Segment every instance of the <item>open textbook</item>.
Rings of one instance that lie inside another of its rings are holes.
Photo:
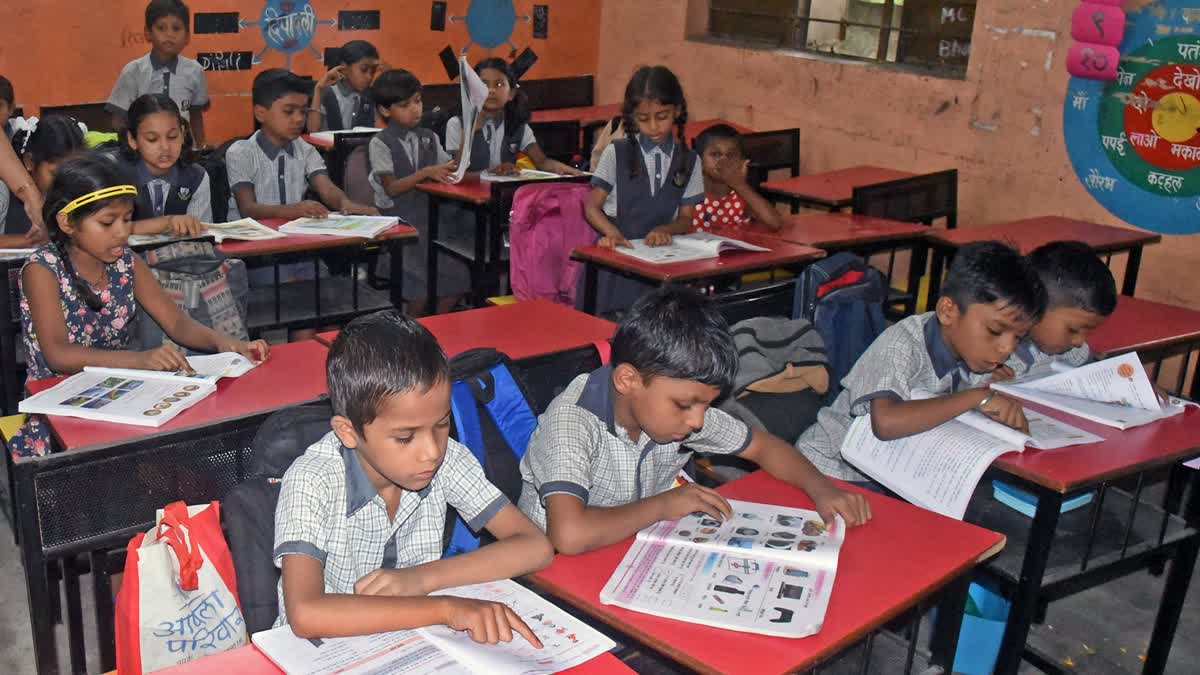
[[[459,58],[461,127],[462,131],[462,142],[459,156],[455,158],[458,162],[457,170],[450,178],[448,182],[453,183],[461,182],[469,167],[476,124],[482,107],[488,96],[488,88],[476,72],[468,63],[464,53]]]
[[[467,633],[438,626],[346,638],[300,639],[285,625],[254,634],[251,640],[266,656],[289,675],[313,675],[335,673],[347,675],[425,673],[444,675],[465,675],[485,672],[506,675],[537,675],[553,673],[579,665],[615,647],[613,642],[589,626],[512,581],[504,580],[438,591],[434,594],[474,598],[507,604],[524,620],[543,643],[543,649],[536,649],[516,633],[511,642],[492,645],[475,643]]]
[[[350,129],[315,132],[308,135],[316,139],[318,139],[330,144],[334,143],[336,135],[360,133],[372,133],[382,131],[382,128],[357,126]]]
[[[301,218],[290,221],[279,228],[280,232],[288,234],[319,235],[372,238],[400,223],[397,217],[330,214],[323,218]]]
[[[641,531],[600,594],[600,601],[649,614],[739,631],[794,638],[815,634],[821,629],[833,586],[846,524],[839,518],[828,529],[815,511],[729,500],[734,515],[721,523],[701,513],[661,522]]]
[[[235,240],[256,241],[283,238],[287,235],[265,226],[251,218],[243,218],[238,220],[225,223],[204,224],[204,231],[198,238],[212,237],[218,244],[228,239]],[[151,235],[130,235],[128,242],[130,246],[150,245],[188,239],[169,233]]]
[[[701,232],[674,236],[670,244],[663,246],[648,246],[643,239],[630,240],[631,248],[617,247],[615,251],[649,262],[657,264],[681,262],[714,258],[726,253],[738,251],[769,251],[770,249],[714,234]]]
[[[494,182],[510,182],[536,180],[550,180],[571,177],[567,174],[560,174],[552,172],[530,169],[519,169],[515,174],[509,175],[501,175],[493,173],[489,170],[482,171],[479,178],[483,181]]]
[[[1120,429],[1128,429],[1178,414],[1184,410],[1184,402],[1174,399],[1162,404],[1137,354],[1132,352],[1039,378],[1017,382],[991,384],[995,390],[1102,424]]]
[[[159,427],[216,390],[216,381],[222,377],[238,377],[256,366],[254,362],[234,352],[187,358],[195,373],[174,373],[144,370],[88,367],[51,388],[22,400],[19,405],[19,412],[57,415],[142,426]]]
[[[25,259],[32,255],[37,249],[33,248],[14,248],[10,249],[0,249],[0,260],[17,259]]]

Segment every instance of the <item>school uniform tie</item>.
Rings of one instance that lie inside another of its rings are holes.
[[[155,181],[151,185],[153,200],[153,207],[156,216],[163,216],[165,209],[166,191],[162,181]]]
[[[170,92],[169,85],[171,74],[170,70],[163,70],[162,75],[163,81],[163,85],[162,94],[170,96]]]
[[[287,193],[287,187],[285,178],[286,172],[286,166],[285,159],[282,150],[277,158],[278,176],[278,185],[279,201],[280,205],[285,205],[289,204]]]
[[[663,156],[660,150],[654,153],[655,161],[655,173],[654,180],[651,187],[651,194],[655,195],[662,184],[662,175],[663,169],[662,162]]]

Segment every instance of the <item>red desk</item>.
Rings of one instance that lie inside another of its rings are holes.
[[[615,331],[615,324],[561,305],[542,300],[534,300],[514,304],[489,307],[421,318],[417,320],[431,331],[438,340],[449,358],[470,349],[484,347],[494,348],[515,360],[572,349],[610,339]],[[330,331],[316,335],[317,339],[330,344],[340,331]]]
[[[621,115],[622,104],[607,104],[594,106],[559,108],[535,110],[531,112],[530,123],[577,122],[582,124],[597,123],[605,123],[614,117]]]
[[[853,188],[912,177],[913,173],[875,166],[856,166],[848,168],[763,182],[759,187],[763,194],[776,201],[788,201],[795,211],[799,206],[813,206],[834,212],[851,206]]]
[[[934,250],[931,280],[930,303],[935,300],[939,289],[943,265],[947,265],[955,250],[966,244],[992,240],[1008,241],[1026,253],[1042,245],[1056,241],[1076,240],[1084,242],[1098,254],[1109,254],[1128,251],[1122,294],[1130,296],[1134,295],[1143,246],[1161,241],[1161,235],[1127,228],[1109,226],[1058,216],[1043,216],[1023,220],[937,231],[930,236],[930,244]]]
[[[228,240],[216,246],[223,253],[232,257],[246,258],[351,246],[361,246],[376,241],[405,240],[417,239],[418,234],[416,229],[404,224],[399,224],[369,240],[358,237],[347,237],[323,235],[307,235],[289,234],[284,238],[254,241]],[[288,220],[275,218],[258,221],[263,225],[277,231]]]
[[[285,672],[277,667],[253,645],[246,645],[236,649],[207,657],[185,664],[157,671],[158,675],[210,675],[214,673],[225,673],[231,675],[281,675]],[[606,653],[578,666],[562,672],[572,675],[602,675],[618,673],[634,673],[631,669],[610,653]]]
[[[601,267],[662,285],[705,279],[713,279],[780,267],[799,266],[824,257],[825,251],[812,247],[788,242],[754,233],[739,233],[738,239],[772,249],[764,252],[742,251],[703,260],[663,264],[650,263],[613,250],[594,245],[575,249],[571,257],[585,263],[584,311],[590,314],[594,313],[597,293],[598,269]]]
[[[653,616],[599,603],[599,593],[630,546],[632,539],[579,556],[558,555],[549,568],[530,577],[535,586],[623,633],[648,644],[691,669],[703,672],[770,674],[811,669],[957,580],[965,588],[968,574],[977,563],[994,555],[1005,543],[1001,535],[868,492],[874,520],[868,525],[848,532],[840,557],[835,587],[821,633],[804,639],[788,639],[726,630]],[[811,509],[813,504],[803,493],[759,471],[721,487],[718,491],[731,498]],[[943,607],[938,628],[953,628],[933,641],[942,656],[953,654],[963,602],[961,596],[956,608]]]
[[[1101,359],[1136,350],[1142,358],[1154,354],[1159,367],[1164,357],[1181,351],[1185,356],[1174,391],[1181,394],[1191,361],[1191,353],[1200,343],[1200,312],[1189,308],[1150,301],[1127,296],[1119,296],[1116,310],[1096,329],[1089,334],[1088,343],[1093,353]],[[1194,379],[1190,397],[1195,401],[1200,393],[1200,382]],[[1151,375],[1152,381],[1157,380],[1158,366]]]
[[[312,134],[306,133],[301,135],[301,139],[302,139],[322,152],[332,150],[335,146],[335,141],[331,140],[326,140],[323,138],[315,136]]]

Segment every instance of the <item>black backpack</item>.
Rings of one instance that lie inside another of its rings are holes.
[[[328,402],[320,402],[285,409],[270,415],[259,428],[252,442],[253,455],[247,478],[228,493],[222,503],[222,515],[236,575],[242,611],[248,634],[271,628],[278,615],[277,587],[280,574],[273,561],[275,511],[280,493],[282,477],[295,459],[330,431],[331,408]]]
[[[200,163],[208,174],[210,187],[212,216],[215,223],[222,223],[227,222],[229,201],[232,195],[229,184],[226,162],[226,153],[233,143],[249,137],[243,136],[231,139],[223,143],[210,153],[203,157]]]

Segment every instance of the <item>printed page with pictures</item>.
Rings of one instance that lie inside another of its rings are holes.
[[[659,616],[733,630],[786,637],[803,637],[820,631],[835,579],[839,552],[844,539],[845,524],[840,517],[827,529],[817,512],[730,500],[735,516],[721,523],[702,514],[660,523],[641,531],[599,596],[601,602]]]
[[[197,380],[203,380],[213,382],[225,377],[236,378],[255,368],[258,364],[240,354],[232,352],[224,352],[219,354],[190,356],[185,359],[192,369],[192,373],[97,367],[84,367],[83,372],[130,378],[152,378],[162,380],[175,380],[182,384],[189,384]]]
[[[212,238],[218,243],[228,240],[235,240],[256,241],[285,238],[286,234],[272,229],[263,225],[252,218],[243,218],[238,220],[225,223],[204,224],[204,231],[198,237],[178,237],[170,233],[147,235],[131,234],[127,243],[131,246],[142,246],[197,239]]]
[[[136,371],[138,376],[113,375],[108,373],[85,371],[70,377],[53,387],[20,401],[19,412],[66,416],[140,426],[159,427],[216,390],[215,382],[204,378],[183,378],[169,374],[160,375],[151,371]]]
[[[476,643],[468,634],[442,625],[355,637],[309,640],[296,637],[287,625],[254,634],[251,640],[266,656],[289,675],[352,674],[356,675],[418,673],[461,674],[485,672],[506,675],[546,675],[577,666],[614,648],[615,644],[591,627],[509,579],[438,591],[434,594],[465,597],[507,604],[524,620],[543,643],[541,650],[535,648],[517,634],[511,642],[492,645]]]
[[[1014,383],[998,383],[991,385],[995,390],[1119,429],[1135,427],[1178,414],[1184,410],[1184,404],[1176,398],[1164,404],[1160,401],[1137,354],[1133,352],[1040,378]]]
[[[644,239],[630,240],[631,247],[616,247],[615,251],[652,263],[660,264],[691,261],[715,258],[724,253],[736,251],[767,251],[771,249],[738,240],[709,233],[693,233],[674,236],[670,244],[663,246],[649,246]]]
[[[323,218],[301,218],[290,221],[280,227],[279,231],[287,234],[356,237],[370,239],[398,224],[400,219],[393,217],[331,214]]]
[[[1028,434],[996,421],[977,411],[969,411],[960,415],[955,419],[978,431],[1008,442],[1015,447],[1032,447],[1040,449],[1055,449],[1103,441],[1104,438],[1032,409],[1023,409],[1029,428]],[[934,394],[921,390],[913,390],[910,397],[915,400],[933,398]]]

